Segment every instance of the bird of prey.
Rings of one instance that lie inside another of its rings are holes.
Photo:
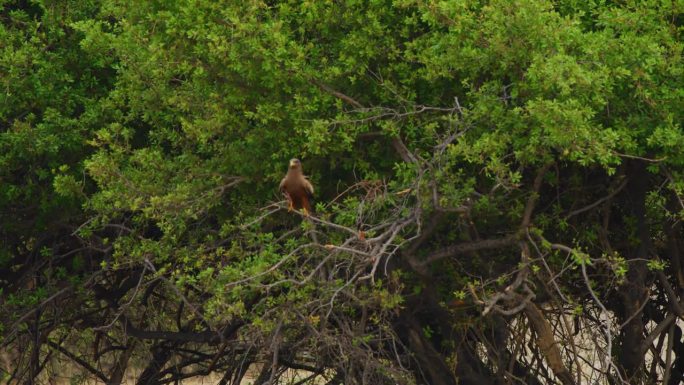
[[[289,166],[287,173],[280,183],[280,189],[286,197],[289,204],[288,211],[303,209],[303,214],[307,216],[312,212],[311,203],[314,193],[314,189],[312,185],[305,177],[302,172],[302,168],[300,160],[296,159],[290,159]]]

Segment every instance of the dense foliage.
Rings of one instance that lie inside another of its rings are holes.
[[[490,384],[677,384],[684,381],[684,229],[684,131],[684,1],[469,0],[425,1],[0,0],[0,374],[9,383],[45,383],[57,379],[118,384],[133,376],[139,384],[165,384],[208,374],[221,384]],[[299,157],[316,190],[316,213],[289,212],[277,188],[291,157]]]

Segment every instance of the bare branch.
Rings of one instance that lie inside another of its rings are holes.
[[[335,90],[331,87],[321,81],[311,77],[310,81],[324,91],[346,102],[347,103],[352,105],[357,108],[364,108],[364,106],[360,103],[354,99],[340,92]]]
[[[456,256],[461,254],[483,250],[502,248],[512,246],[518,238],[518,234],[512,234],[502,238],[482,240],[474,242],[459,244],[447,247],[430,254],[424,259],[420,263],[421,266],[426,266],[443,258]]]
[[[575,210],[567,214],[565,218],[566,220],[574,216],[593,209],[598,206],[607,201],[611,199],[621,191],[627,184],[629,180],[626,177],[621,184],[613,191],[606,196],[589,205],[584,207],[580,209]]]
[[[85,369],[92,374],[98,377],[102,381],[109,384],[109,378],[102,372],[88,363],[88,362],[72,353],[60,345],[48,339],[46,342],[48,346],[49,346],[58,351]]]
[[[522,221],[520,225],[520,229],[525,229],[530,226],[531,222],[532,215],[537,201],[539,197],[539,194],[544,177],[546,173],[552,165],[552,163],[548,163],[539,169],[533,183],[531,194],[527,202],[523,213],[523,217]]]

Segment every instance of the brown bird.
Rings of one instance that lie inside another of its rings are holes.
[[[280,183],[280,189],[286,197],[289,204],[288,211],[303,209],[304,215],[308,215],[312,212],[311,203],[311,199],[313,198],[314,190],[313,186],[305,177],[302,172],[302,168],[300,160],[296,159],[291,159],[289,163],[289,168],[287,173]]]

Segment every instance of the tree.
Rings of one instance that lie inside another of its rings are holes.
[[[17,363],[6,367],[9,381],[38,382],[63,362],[106,383],[121,383],[127,367],[140,367],[139,384],[161,384],[216,372],[224,385],[252,376],[255,383],[482,384],[677,383],[682,379],[681,298],[684,281],[681,258],[682,172],[683,71],[681,42],[683,5],[663,2],[589,3],[533,1],[263,2],[163,1],[109,1],[60,7],[47,2],[4,4],[8,21],[3,36],[46,68],[32,84],[21,75],[22,60],[8,61],[7,72],[19,74],[7,85],[38,84],[45,95],[26,85],[18,88],[14,110],[2,114],[5,127],[45,127],[22,132],[24,142],[45,140],[54,145],[44,154],[12,144],[14,166],[2,168],[4,224],[45,217],[45,227],[28,226],[3,233],[3,343]],[[299,156],[318,189],[315,217],[289,213],[276,188],[291,157]],[[28,207],[41,198],[48,203],[27,217],[8,208]],[[37,170],[53,170],[36,185],[23,182]],[[1,132],[0,143],[17,143],[16,129]],[[20,101],[36,110],[34,119],[24,119]]]

